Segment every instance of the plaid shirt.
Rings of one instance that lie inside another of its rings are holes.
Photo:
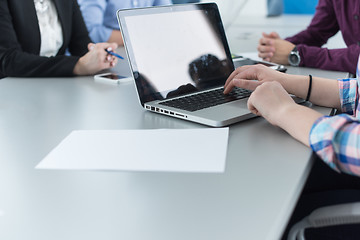
[[[357,68],[357,78],[341,79],[338,80],[342,114],[334,116],[323,116],[316,121],[312,127],[309,138],[311,148],[316,152],[318,156],[326,162],[330,167],[339,172],[341,171],[353,175],[360,176],[360,112],[359,99],[360,81],[359,77],[360,67],[360,56]]]

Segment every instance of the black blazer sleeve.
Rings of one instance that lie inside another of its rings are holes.
[[[90,39],[76,0],[54,0],[62,27],[63,31],[63,45],[56,56],[52,57],[43,57],[39,56],[40,48],[40,32],[35,8],[33,0],[0,0],[0,77],[10,76],[15,77],[50,77],[73,76],[73,69],[79,58],[87,52],[87,45],[90,41]],[[68,49],[72,56],[64,56],[66,49]]]

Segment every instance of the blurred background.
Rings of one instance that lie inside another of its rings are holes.
[[[228,1],[226,0],[214,0],[217,4],[222,6],[231,3],[231,5],[244,5],[244,12],[249,13],[247,14],[254,12],[258,13],[257,7],[261,7],[262,13],[266,13],[269,16],[277,16],[283,14],[313,14],[315,10],[318,0],[299,0],[295,1],[291,0],[251,0],[253,1],[245,0]],[[193,3],[200,2],[199,0],[173,0],[173,4],[189,3]],[[255,8],[250,7],[255,5]],[[202,3],[206,1],[201,1]]]
[[[206,2],[216,2],[219,8],[231,51],[236,54],[251,56],[244,53],[255,53],[259,38],[261,37],[262,32],[270,32],[275,31],[279,33],[282,38],[291,36],[306,28],[310,22],[317,6],[318,0],[233,0],[215,0],[211,1],[205,0],[172,0],[177,4],[181,3]],[[340,48],[346,46],[342,39],[339,33],[329,40],[325,47],[332,48]]]

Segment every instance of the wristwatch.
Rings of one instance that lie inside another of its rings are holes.
[[[301,59],[299,53],[299,52],[296,46],[295,46],[293,50],[290,53],[288,57],[288,61],[291,66],[299,66]]]

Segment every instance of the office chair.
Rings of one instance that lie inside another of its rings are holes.
[[[315,228],[331,226],[347,224],[360,224],[360,202],[355,202],[353,203],[341,204],[323,207],[316,209],[309,215],[297,223],[293,225],[289,232],[288,236],[288,240],[305,240],[304,233],[306,228]]]

